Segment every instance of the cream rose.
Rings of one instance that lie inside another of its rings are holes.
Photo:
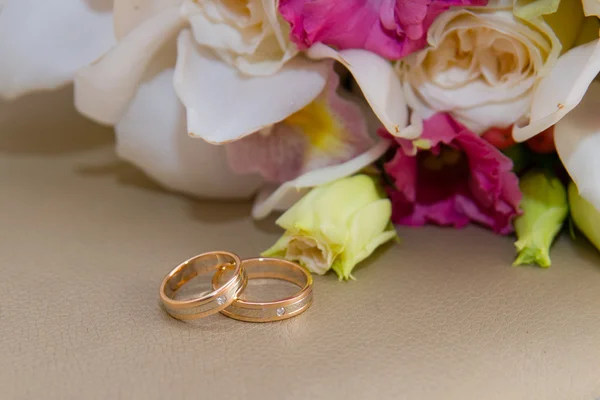
[[[116,0],[114,6],[114,22],[117,38],[121,39],[149,20],[171,9],[179,9],[174,18],[169,20],[165,18],[162,25],[167,26],[166,22],[171,22],[174,26],[185,21],[193,33],[193,39],[196,44],[210,49],[223,61],[250,75],[269,75],[274,73],[298,52],[296,46],[290,42],[288,25],[276,12],[276,2],[272,0],[241,0],[231,1],[209,0],[161,0],[150,2],[143,2],[127,0]]]
[[[557,37],[547,24],[541,21],[534,25],[524,23],[507,10],[479,10],[453,9],[439,16],[428,31],[428,47],[403,59],[398,63],[397,68],[408,103],[417,118],[425,119],[438,112],[450,112],[454,117],[473,131],[480,134],[492,127],[508,127],[528,117],[533,92],[539,79],[547,74],[558,58],[561,47]]]
[[[297,54],[298,50],[289,38],[289,29],[287,24],[276,11],[276,3],[272,1],[254,0],[241,1],[198,0],[185,3],[182,11],[187,17],[193,32],[195,41],[199,44],[211,48],[224,61],[234,66],[243,72],[252,75],[269,75],[275,72],[288,60]]]

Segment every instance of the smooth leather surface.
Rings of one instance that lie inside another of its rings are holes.
[[[272,220],[254,223],[249,216],[250,204],[205,203],[161,191],[138,171],[115,158],[110,131],[73,116],[69,87],[54,95],[37,95],[0,108],[0,399],[322,399],[593,400],[600,397],[600,255],[583,241],[559,240],[553,253],[554,265],[548,270],[512,267],[513,241],[473,227],[460,231],[441,229],[401,229],[402,244],[386,248],[355,273],[358,282],[339,283],[333,275],[315,278],[315,301],[311,309],[298,318],[274,324],[247,324],[218,315],[191,324],[170,319],[159,305],[157,289],[164,275],[179,262],[204,250],[227,249],[251,257],[274,242],[279,233]]]

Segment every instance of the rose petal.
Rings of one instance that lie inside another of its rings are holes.
[[[582,0],[583,7],[584,11],[585,16],[600,16],[600,1],[596,0]]]
[[[353,75],[374,112],[389,132],[396,136],[410,138],[414,138],[401,130],[408,125],[408,110],[400,82],[391,64],[386,60],[370,52],[356,49],[337,51],[318,42],[307,51],[307,55],[314,59],[331,58],[343,64]]]
[[[291,181],[289,181],[277,187],[272,186],[264,188],[259,194],[253,207],[252,214],[255,219],[262,219],[269,215],[272,211],[276,210],[280,211],[288,208],[296,202],[313,187],[331,182],[356,173],[371,164],[385,153],[391,144],[386,140],[382,140],[366,152],[351,160],[344,163],[311,171]]]
[[[518,17],[526,20],[530,19],[544,15],[555,13],[558,9],[561,0],[515,0],[514,7],[514,14]]]
[[[278,122],[304,107],[317,97],[325,86],[330,65],[328,62],[316,63],[297,57],[285,65],[276,73],[270,76],[253,77],[240,74],[236,69],[214,57],[210,51],[195,45],[190,30],[183,30],[178,39],[178,58],[174,81],[175,87],[180,99],[187,108],[188,131],[192,135],[213,143],[224,143],[238,139]]]
[[[555,125],[554,135],[557,151],[570,175],[576,184],[581,195],[600,211],[600,159],[599,155],[600,149],[600,83],[594,82],[590,86],[584,98],[578,106]]]
[[[172,85],[174,69],[166,69],[155,76],[153,80],[141,84],[137,93],[126,113],[116,126],[117,150],[119,155],[137,166],[164,186],[172,190],[206,198],[248,198],[260,187],[261,179],[255,175],[239,175],[232,172],[227,164],[224,146],[215,146],[198,139],[188,137],[185,126],[185,110],[177,98]]]
[[[80,0],[15,0],[6,2],[0,15],[0,95],[10,98],[14,98],[29,91],[54,89],[71,81],[76,70],[100,57],[115,42],[112,27],[111,0],[84,1]]]
[[[141,25],[125,37],[100,60],[96,63],[80,70],[75,77],[75,103],[78,110],[83,114],[101,123],[112,124],[117,122],[131,100],[134,96],[139,84],[144,77],[150,64],[159,51],[172,39],[174,34],[180,30],[185,21],[181,16],[178,8],[173,8],[158,14]]]
[[[508,128],[516,121],[520,121],[524,110],[530,106],[530,97],[526,95],[512,100],[508,102],[490,103],[464,110],[462,109],[454,110],[452,113],[457,121],[458,121],[475,133],[480,135],[492,127],[499,128]]]
[[[298,53],[298,49],[290,40],[286,40],[281,30],[282,21],[277,18],[277,11],[274,0],[263,0],[259,2],[255,0],[241,5],[235,1],[230,3],[216,2],[199,2],[187,1],[182,8],[182,12],[189,20],[194,38],[196,43],[211,49],[221,59],[246,74],[256,76],[268,76],[277,72],[284,64]],[[233,17],[228,19],[227,14]],[[216,18],[215,14],[221,15]]]
[[[549,75],[542,79],[533,95],[530,119],[529,125],[523,126],[514,125],[513,134],[516,141],[524,141],[532,137],[555,124],[577,106],[583,97],[588,87],[600,70],[600,40],[595,41],[573,48],[561,56]]]

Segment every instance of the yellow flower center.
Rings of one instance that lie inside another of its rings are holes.
[[[291,115],[282,122],[298,128],[308,137],[312,148],[323,151],[330,151],[336,148],[342,134],[342,128],[339,123],[332,115],[326,102],[321,99],[317,99],[302,109]]]

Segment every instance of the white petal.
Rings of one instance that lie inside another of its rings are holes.
[[[512,99],[512,101],[496,103],[490,103],[475,107],[464,109],[453,110],[452,114],[458,121],[477,134],[482,134],[489,129],[494,127],[501,128],[507,128],[515,123],[522,122],[524,111],[530,106],[531,98],[527,94],[518,98]]]
[[[185,21],[181,16],[177,7],[163,12],[150,19],[126,36],[101,59],[96,63],[80,70],[75,77],[75,103],[78,110],[83,114],[101,123],[112,124],[116,123],[135,94],[139,84],[145,76],[148,67],[156,55],[182,27]]]
[[[541,80],[533,95],[529,125],[522,127],[515,125],[513,135],[516,141],[525,141],[553,125],[570,112],[580,102],[588,87],[600,70],[600,39],[592,42],[573,48],[559,58],[556,64],[549,74]]]
[[[194,38],[197,44],[211,49],[222,60],[235,67],[244,74],[255,76],[269,76],[277,72],[284,64],[298,53],[298,48],[282,33],[282,25],[289,25],[282,18],[278,18],[277,4],[276,0],[214,1],[197,1],[187,0],[181,10],[189,21]]]
[[[314,45],[307,51],[307,55],[314,59],[331,58],[341,63],[351,72],[361,89],[366,99],[382,123],[391,134],[401,137],[413,138],[401,130],[408,125],[408,110],[400,82],[391,63],[375,54],[364,50],[354,49],[338,51],[319,43]]]
[[[598,0],[582,0],[583,8],[584,9],[584,13],[586,16],[590,16],[594,15],[596,16],[600,16],[600,1]]]
[[[184,0],[114,0],[113,12],[114,16],[114,29],[118,39],[123,37],[139,25],[161,12],[165,10],[182,4]]]
[[[224,146],[211,145],[201,140],[188,137],[185,126],[185,110],[177,98],[172,85],[173,69],[165,69],[152,80],[141,85],[133,101],[121,121],[116,125],[117,143],[117,151],[120,156],[136,165],[164,186],[172,190],[206,198],[249,198],[260,187],[261,179],[254,175],[237,175],[230,170],[226,158]]]
[[[212,143],[224,143],[238,139],[284,119],[307,105],[319,95],[325,86],[330,68],[330,63],[313,62],[297,57],[283,66],[281,70],[270,76],[255,77],[242,75],[233,67],[214,57],[210,51],[195,45],[189,29],[180,33],[178,41],[178,58],[174,81],[175,87],[180,99],[187,108],[188,131],[193,135]]]
[[[579,189],[579,193],[600,211],[600,89],[600,82],[593,82],[581,103],[570,113],[562,119],[555,125],[554,134],[557,151],[569,173]]]
[[[81,0],[12,0],[5,3],[0,14],[0,95],[11,99],[30,91],[54,89],[71,81],[76,71],[98,58],[115,42],[112,25],[112,0],[85,1]]]
[[[290,207],[294,204],[313,187],[331,182],[356,173],[371,164],[379,158],[386,152],[390,145],[388,141],[382,140],[368,151],[349,161],[344,163],[311,171],[291,181],[286,182],[278,187],[267,187],[259,193],[252,210],[252,214],[254,218],[259,219],[265,218],[274,210],[282,211]]]
[[[477,80],[469,82],[457,87],[445,87],[432,82],[425,82],[417,88],[421,96],[428,102],[429,106],[437,110],[447,110],[466,109],[482,105],[512,101],[517,98],[522,97],[528,93],[533,85],[535,79],[532,77],[511,85],[499,86],[491,86],[483,80]]]

